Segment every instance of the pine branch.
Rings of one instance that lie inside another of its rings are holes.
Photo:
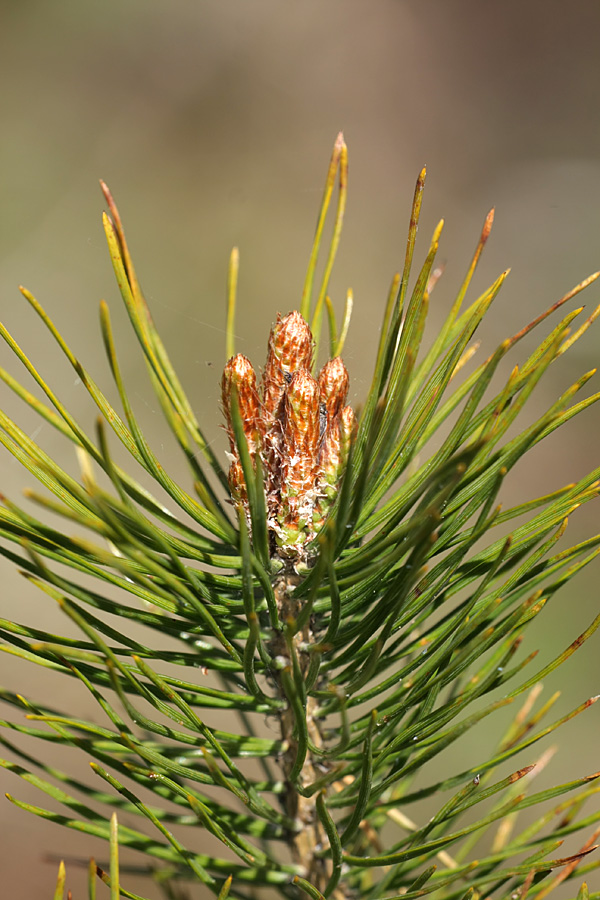
[[[0,441],[43,486],[22,505],[4,495],[0,509],[0,553],[77,628],[76,638],[0,618],[1,650],[85,687],[95,710],[85,719],[2,688],[0,697],[13,716],[0,724],[40,750],[31,752],[1,736],[8,757],[0,765],[47,796],[51,809],[8,798],[18,808],[107,842],[108,861],[89,864],[88,897],[94,900],[98,879],[116,896],[144,899],[130,888],[154,878],[168,900],[209,894],[251,900],[265,887],[287,898],[392,900],[431,896],[438,900],[541,899],[597,868],[598,772],[532,793],[532,780],[550,761],[551,752],[534,746],[595,703],[593,696],[550,722],[555,696],[541,705],[538,684],[594,635],[600,616],[551,661],[537,668],[527,631],[550,599],[600,554],[600,534],[565,545],[568,518],[600,490],[600,468],[573,483],[503,509],[499,504],[509,472],[526,453],[597,401],[600,394],[580,395],[594,373],[583,374],[532,421],[523,414],[540,380],[599,317],[600,305],[577,326],[582,308],[567,312],[503,381],[501,364],[526,336],[598,278],[595,272],[475,365],[478,327],[502,288],[507,272],[465,307],[474,273],[491,232],[494,211],[487,215],[471,262],[444,324],[428,347],[424,343],[429,298],[444,270],[435,262],[444,222],[435,228],[423,265],[412,275],[426,170],[417,178],[403,270],[392,277],[371,384],[359,417],[346,402],[350,377],[341,358],[355,301],[348,290],[340,317],[328,292],[347,202],[347,148],[340,134],[334,145],[299,309],[276,317],[262,374],[234,348],[239,255],[234,248],[229,261],[222,410],[229,447],[226,467],[207,439],[155,327],[133,265],[116,205],[106,185],[105,233],[118,286],[158,401],[190,473],[182,485],[144,434],[122,375],[108,305],[101,304],[101,333],[121,408],[117,411],[32,293],[21,292],[72,366],[101,414],[91,432],[74,419],[53,387],[2,325],[0,335],[46,398],[42,399],[1,368],[6,387],[76,447],[81,473],[76,479],[5,413],[0,411]],[[522,696],[526,698],[487,756],[472,743],[461,771],[448,775],[428,765],[481,722],[494,729],[495,714]],[[41,741],[84,751],[95,777],[84,781],[46,761]],[[119,845],[145,855],[140,866],[119,863]],[[337,201],[329,247],[321,246],[337,183]],[[237,717],[238,729],[219,728],[220,709]],[[61,861],[54,897],[65,898],[66,870]],[[115,462],[114,438],[128,454],[130,466]],[[198,852],[198,833],[211,836],[212,852]],[[573,853],[560,849],[564,838],[579,835]],[[64,520],[59,529],[43,521],[47,511]],[[599,897],[582,884],[576,900]],[[424,814],[424,801],[436,797],[438,810]],[[277,736],[264,730],[265,716],[277,723]],[[328,347],[328,359],[318,368],[320,345]]]

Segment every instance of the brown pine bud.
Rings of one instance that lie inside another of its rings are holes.
[[[333,497],[340,477],[342,458],[340,427],[339,419],[335,419],[328,426],[321,445],[319,454],[320,486],[327,496]]]
[[[318,498],[315,506],[314,521],[314,529],[317,533],[323,526],[328,511],[335,500],[348,456],[351,443],[354,438],[356,430],[356,417],[351,407],[346,406],[336,418],[329,422],[319,452]]]
[[[300,556],[302,547],[313,535],[312,524],[318,469],[318,452],[320,440],[320,404],[318,384],[305,369],[294,374],[285,393],[284,404],[281,458],[280,506],[276,517],[278,542],[284,553]]]
[[[352,431],[353,413],[350,407],[346,407],[342,413],[342,407],[347,394],[349,381],[346,367],[339,356],[325,364],[319,375],[319,384],[321,395],[321,402],[326,411],[326,424],[319,455],[320,477],[321,486],[330,499],[334,496],[341,474],[342,464],[348,452],[344,453],[342,434],[344,432],[345,444],[349,443],[344,430],[349,427]],[[345,416],[343,427],[341,420]]]
[[[337,417],[341,410],[345,401],[348,390],[349,382],[348,374],[345,365],[340,357],[336,357],[325,364],[319,373],[318,380],[321,401],[326,407],[328,423]]]
[[[276,517],[279,498],[283,437],[284,396],[295,371],[309,369],[312,363],[313,339],[309,327],[299,312],[294,311],[282,318],[278,316],[269,338],[267,359],[262,382],[263,393],[261,413],[259,425],[262,437],[262,455],[269,508]]]
[[[320,395],[318,384],[305,367],[294,373],[287,388],[285,395],[284,414],[284,438],[286,442],[305,440],[318,441],[318,428]],[[316,424],[317,435],[313,435],[313,428]]]
[[[295,372],[301,369],[310,369],[312,364],[313,340],[310,328],[298,311],[293,311],[283,318],[279,316],[271,331],[269,339],[267,361],[263,377],[263,415],[265,426],[269,427],[272,421],[280,415],[283,396],[286,387]]]
[[[223,409],[226,420],[231,452],[237,456],[237,450],[233,431],[231,415],[231,406],[234,396],[233,388],[235,388],[244,432],[252,459],[259,446],[259,400],[255,372],[249,360],[240,353],[228,360],[224,370],[221,384]]]

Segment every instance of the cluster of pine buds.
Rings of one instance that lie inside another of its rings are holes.
[[[344,406],[349,384],[347,370],[341,358],[331,359],[324,365],[316,380],[311,373],[313,358],[313,337],[309,327],[298,311],[277,320],[270,333],[267,358],[260,388],[252,365],[244,355],[238,354],[227,361],[222,378],[222,400],[230,446],[229,484],[235,505],[244,512],[249,522],[248,493],[233,430],[231,408],[236,396],[251,462],[255,468],[259,459],[262,468],[268,523],[273,553],[283,558],[306,561],[310,556],[310,545],[323,524],[328,510],[335,498],[355,427],[355,416],[350,406]]]

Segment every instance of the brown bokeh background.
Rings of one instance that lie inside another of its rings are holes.
[[[224,301],[227,258],[233,244],[241,249],[237,347],[260,364],[272,319],[297,306],[331,144],[343,128],[350,151],[350,191],[345,230],[331,291],[340,310],[347,285],[353,287],[356,306],[347,348],[354,403],[365,396],[387,284],[403,259],[406,225],[415,176],[427,162],[428,179],[417,259],[423,259],[431,231],[440,215],[447,219],[440,253],[448,265],[432,301],[433,328],[459,285],[487,209],[496,205],[496,225],[474,283],[472,298],[509,265],[513,270],[481,334],[486,357],[501,338],[515,331],[600,265],[600,97],[600,6],[579,0],[413,2],[185,0],[105,0],[101,3],[5,1],[0,6],[1,131],[0,136],[0,293],[3,319],[85,428],[93,429],[94,413],[83,390],[16,289],[21,282],[36,294],[102,386],[110,384],[99,335],[97,304],[104,296],[114,311],[127,383],[158,453],[166,433],[145,378],[144,366],[122,315],[100,223],[103,204],[96,179],[105,178],[117,198],[146,295],[186,387],[212,438],[222,445],[217,412],[219,370],[224,358]],[[101,843],[29,817],[6,802],[0,803],[0,893],[12,900],[44,900],[52,895],[56,868],[44,856],[103,854]],[[500,497],[508,505],[570,482],[598,464],[600,414],[592,408],[518,467]],[[578,635],[598,609],[598,565],[553,599],[527,640],[544,663]],[[598,770],[598,714],[594,708],[565,728],[546,783]],[[3,654],[0,664],[3,685],[90,715],[86,696]],[[58,611],[3,563],[2,615],[57,631],[65,627]],[[544,697],[563,691],[552,720],[598,690],[598,639],[545,685]],[[541,411],[582,372],[598,364],[598,328],[553,367],[531,402],[530,416]],[[3,404],[42,446],[75,472],[73,449],[3,392]],[[0,459],[0,489],[15,500],[31,479],[5,452]],[[598,506],[591,503],[572,518],[571,542],[597,528]],[[2,789],[42,806],[47,799],[12,776],[0,774]],[[75,900],[85,897],[83,873],[71,866],[68,878]],[[69,753],[60,761],[85,777],[86,762]],[[594,286],[581,298],[590,310],[600,301],[600,290]],[[454,760],[462,767],[474,747],[461,745]],[[128,888],[154,898],[153,887],[128,881]],[[489,720],[479,737],[482,754],[488,749]],[[20,371],[4,347],[1,365]],[[511,365],[522,360],[529,344],[511,357]]]

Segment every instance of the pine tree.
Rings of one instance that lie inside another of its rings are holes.
[[[95,898],[97,875],[117,897],[139,898],[140,871],[161,885],[166,899],[214,895],[251,900],[268,888],[283,897],[343,900],[509,898],[539,900],[598,866],[591,853],[600,808],[582,815],[585,800],[597,800],[598,773],[535,793],[530,787],[539,741],[596,699],[547,724],[553,702],[538,704],[538,682],[571,656],[600,624],[600,616],[555,659],[539,670],[534,654],[517,655],[527,629],[550,597],[600,553],[600,534],[567,548],[557,546],[572,511],[598,494],[600,468],[578,482],[504,510],[498,503],[504,480],[524,454],[600,397],[575,398],[593,373],[584,374],[536,420],[518,432],[512,427],[545,370],[574,344],[600,311],[570,330],[581,309],[566,314],[503,383],[497,368],[517,343],[599,276],[586,279],[468,372],[474,333],[502,286],[506,272],[468,306],[463,304],[494,218],[487,217],[470,266],[444,324],[429,347],[422,343],[441,227],[436,228],[423,265],[409,285],[426,171],[417,178],[403,271],[391,280],[370,389],[359,413],[346,404],[351,375],[341,359],[353,304],[349,291],[340,328],[327,289],[344,218],[348,154],[341,134],[335,143],[299,309],[276,312],[263,369],[234,350],[238,254],[231,254],[221,412],[229,446],[227,466],[206,439],[153,322],[133,267],[117,208],[107,187],[104,226],[116,279],[164,416],[190,468],[187,484],[177,484],[142,432],[121,375],[108,306],[101,304],[101,332],[122,408],[116,411],[34,296],[21,290],[88,390],[100,413],[93,435],[83,430],[3,326],[1,335],[47,397],[43,402],[2,369],[4,384],[77,447],[82,477],[77,481],[3,412],[0,441],[46,488],[28,499],[65,519],[61,530],[6,497],[0,510],[1,552],[78,627],[79,639],[44,632],[31,624],[0,620],[3,650],[82,683],[97,707],[88,721],[2,688],[3,703],[27,714],[1,723],[40,746],[35,758],[1,736],[12,760],[1,764],[58,802],[61,812],[9,798],[15,806],[108,841],[108,863],[90,863],[89,898]],[[516,711],[489,758],[470,755],[463,770],[439,777],[430,763],[481,721],[512,703]],[[77,747],[89,760],[96,780],[84,783],[44,762],[43,741]],[[315,274],[328,210],[339,179],[337,210],[320,288],[315,292]],[[220,857],[187,849],[187,829],[209,834],[223,845]],[[118,865],[119,844],[144,853],[142,869]],[[141,481],[114,460],[115,442],[123,444]],[[238,731],[220,730],[217,719],[223,710],[237,715]],[[564,838],[581,830],[580,844],[567,856],[558,850]],[[61,863],[54,897],[63,899],[67,875]],[[509,762],[531,747],[530,763],[515,770]],[[139,818],[139,829],[117,823],[122,812]],[[519,813],[540,804],[542,809],[525,823]],[[422,805],[433,797],[438,811],[425,817]],[[70,536],[72,524],[85,528],[90,538]],[[577,898],[599,898],[582,883]],[[320,345],[323,322],[329,326],[326,352]],[[277,724],[277,735],[265,729],[265,717]],[[141,485],[150,476],[155,492]]]

